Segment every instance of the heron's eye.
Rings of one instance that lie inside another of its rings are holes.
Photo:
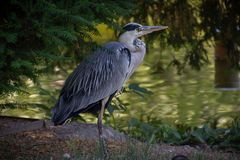
[[[139,33],[140,32],[142,31],[142,28],[140,27],[136,29]]]

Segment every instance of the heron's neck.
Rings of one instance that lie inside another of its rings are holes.
[[[119,41],[125,44],[130,51],[131,53],[131,60],[130,69],[128,77],[130,77],[136,69],[142,62],[146,52],[145,43],[139,39],[128,37],[123,36],[122,38],[120,35],[119,40]]]
[[[124,34],[120,35],[120,36],[118,40],[120,40],[118,41],[124,43],[128,48],[131,52],[134,52],[136,49],[134,45],[134,43],[135,37],[128,34]]]

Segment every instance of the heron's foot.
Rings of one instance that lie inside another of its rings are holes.
[[[100,134],[99,139],[100,149],[101,159],[108,160],[109,158],[107,148],[107,144],[105,138],[101,135]]]

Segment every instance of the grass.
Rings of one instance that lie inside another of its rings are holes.
[[[199,150],[192,148],[188,148],[171,146],[155,144],[145,144],[137,142],[134,140],[135,141],[130,141],[125,144],[122,144],[121,147],[118,145],[117,149],[112,150],[110,146],[108,146],[108,159],[113,160],[171,160],[174,156],[179,155],[184,155],[189,158],[187,159],[202,160],[229,160],[229,159],[233,160],[237,160],[239,159],[239,155],[232,153],[225,153],[216,151],[204,150]],[[92,153],[87,152],[87,153],[77,147],[77,146],[78,145],[73,142],[69,142],[69,146],[75,151],[70,154],[68,158],[62,158],[65,160],[73,158],[75,160],[85,160],[89,159],[94,160],[99,160],[104,159],[103,157],[103,153],[101,153],[102,149],[98,148],[100,147],[98,144]]]

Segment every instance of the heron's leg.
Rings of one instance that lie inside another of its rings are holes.
[[[98,123],[97,121],[98,127],[98,133],[99,131],[98,135],[99,133],[99,138],[102,138],[102,122],[104,111],[104,107],[105,106],[101,105],[101,109],[98,116]]]
[[[98,116],[98,124],[97,122],[98,126],[98,130],[99,138],[100,145],[103,150],[104,155],[104,159],[107,159],[108,155],[105,140],[104,142],[104,138],[102,134],[103,130],[102,132],[102,121],[105,108],[105,106],[108,100],[108,96],[107,98],[104,98],[101,102],[101,109]]]

